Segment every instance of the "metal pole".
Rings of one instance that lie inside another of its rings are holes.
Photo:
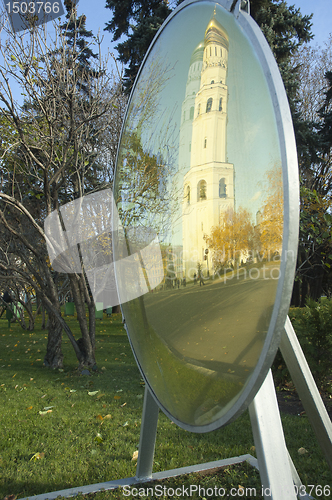
[[[280,349],[283,357],[306,412],[331,471],[332,471],[332,424],[321,397],[307,362],[288,316],[285,325],[285,331],[280,344]]]
[[[159,408],[154,399],[147,385],[145,385],[145,390],[144,397],[142,418],[140,438],[138,457],[136,472],[136,479],[144,481],[152,478],[152,473],[154,452],[158,419]]]
[[[284,437],[271,370],[269,370],[268,374],[260,389],[249,407],[249,411],[259,467],[259,469],[262,485],[262,494],[266,500],[296,500],[297,496],[295,491],[289,459]]]

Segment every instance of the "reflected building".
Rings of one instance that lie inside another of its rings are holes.
[[[197,263],[201,262],[204,275],[212,272],[212,260],[206,251],[204,236],[210,233],[213,226],[219,225],[221,215],[229,208],[234,208],[234,165],[227,162],[226,140],[228,91],[226,83],[228,62],[229,40],[227,33],[214,15],[206,28],[204,40],[194,51],[191,59],[186,88],[186,93],[182,108],[182,118],[180,134],[179,161],[179,169],[184,175],[183,180],[184,196],[182,210],[183,263],[185,277],[192,278],[197,269]]]

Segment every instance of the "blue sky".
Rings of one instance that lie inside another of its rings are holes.
[[[330,33],[332,33],[331,12],[331,0],[291,0],[286,2],[289,5],[295,5],[296,8],[300,8],[302,14],[314,14],[313,21],[313,32],[315,36],[313,43],[314,44],[322,45],[327,40]],[[111,17],[111,11],[105,8],[106,0],[95,0],[94,2],[90,0],[80,0],[78,7],[79,12],[83,12],[87,17],[87,27],[97,33],[98,29],[103,30],[106,22],[110,21]],[[114,49],[114,44],[111,43],[112,35],[108,32],[104,32],[104,46]]]

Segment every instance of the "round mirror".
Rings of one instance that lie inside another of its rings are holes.
[[[114,244],[115,270],[119,296],[132,348],[143,375],[160,407],[181,427],[197,432],[209,431],[231,421],[247,407],[262,383],[273,360],[287,314],[292,286],[296,253],[297,211],[297,166],[295,145],[288,104],[276,64],[264,38],[249,14],[240,12],[236,15],[214,1],[193,1],[179,7],[158,33],[145,58],[130,98],[120,143],[115,180],[114,195],[120,222]],[[133,299],[129,300],[128,290],[136,287]],[[131,257],[131,265],[124,270],[124,264]]]

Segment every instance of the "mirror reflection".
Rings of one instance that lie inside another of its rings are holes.
[[[149,292],[122,305],[132,345],[139,363],[155,395],[172,416],[180,422],[195,426],[207,425],[224,416],[243,392],[261,355],[272,312],[279,276],[283,223],[283,190],[279,143],[273,107],[263,72],[251,45],[235,23],[233,16],[218,5],[198,3],[185,8],[177,14],[162,32],[146,60],[132,95],[120,147],[114,194],[124,234],[135,229],[152,230],[157,234],[163,265],[144,272]],[[116,260],[120,260],[122,244],[115,247]]]

